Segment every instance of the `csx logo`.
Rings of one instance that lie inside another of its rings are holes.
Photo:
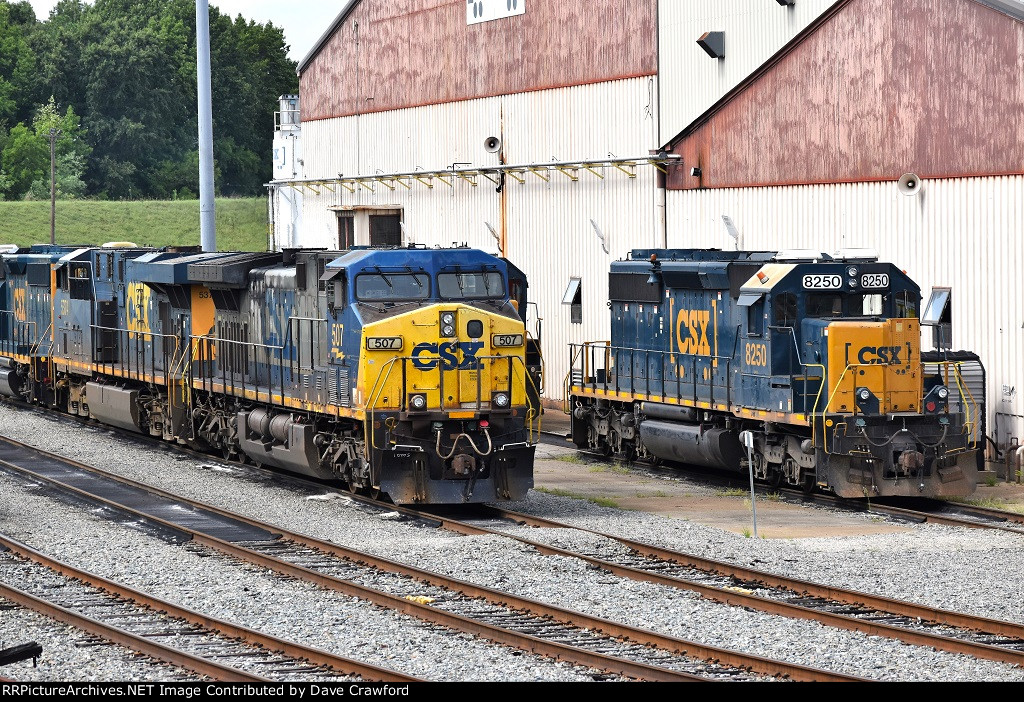
[[[415,367],[421,370],[428,370],[436,368],[440,360],[442,370],[474,370],[480,368],[480,362],[475,355],[481,350],[484,344],[483,342],[448,342],[440,344],[429,342],[423,342],[414,347],[412,354],[412,362]],[[437,355],[439,357],[426,360],[420,358],[421,354]]]
[[[891,347],[862,347],[857,354],[857,359],[860,364],[881,365],[894,365],[902,363],[899,355],[902,349],[896,345]]]
[[[711,349],[707,330],[710,320],[710,311],[704,310],[680,310],[676,319],[676,336],[679,352],[683,354],[706,355],[711,355]]]

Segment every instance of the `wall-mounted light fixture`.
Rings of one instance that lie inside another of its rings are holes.
[[[698,178],[702,176],[702,169],[699,167],[692,167],[690,173],[691,177],[696,177]]]
[[[697,41],[698,45],[712,58],[719,59],[724,58],[725,54],[724,49],[724,32],[720,31],[714,31],[703,34]]]

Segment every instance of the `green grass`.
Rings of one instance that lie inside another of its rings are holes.
[[[627,475],[632,472],[626,467],[615,465],[595,465],[589,469],[589,472],[596,473],[612,473],[616,474]]]
[[[721,497],[741,497],[749,495],[749,491],[741,488],[732,488],[725,490],[716,492],[714,496]]]
[[[985,498],[947,497],[946,500],[951,502],[980,507],[1018,513],[1024,513],[1024,505],[1017,503],[1011,503],[998,498]]]
[[[614,500],[608,498],[594,498],[569,491],[555,488],[547,488],[542,487],[534,489],[540,492],[547,494],[584,500],[600,506],[615,509],[622,509]]]
[[[60,245],[96,245],[114,241],[128,241],[143,246],[160,247],[172,245],[200,245],[199,200],[157,201],[114,201],[68,200],[56,202],[56,243]],[[215,201],[217,249],[223,251],[264,251],[268,237],[266,198],[228,199],[220,198]],[[50,243],[50,203],[46,201],[20,201],[16,202],[0,202],[0,244],[28,245]]]

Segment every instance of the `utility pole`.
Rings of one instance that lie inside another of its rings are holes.
[[[56,141],[62,134],[61,130],[52,127],[49,132],[51,169],[50,167],[51,183],[51,223],[50,241],[51,245],[55,245],[55,216],[56,186],[55,179],[56,173],[55,150],[55,145]]]
[[[216,251],[214,188],[214,169],[212,123],[212,104],[209,17],[209,0],[196,0],[198,108],[200,175],[200,227],[202,252]]]

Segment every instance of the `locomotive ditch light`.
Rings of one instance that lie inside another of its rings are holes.
[[[870,389],[866,387],[857,387],[854,392],[857,408],[862,412],[868,414],[877,414],[880,409],[880,404],[878,399]]]
[[[421,412],[427,409],[427,398],[425,394],[415,394],[410,396],[409,405],[410,411]]]
[[[504,392],[498,392],[493,394],[491,403],[493,407],[500,409],[507,409],[510,405],[510,398],[508,393]]]
[[[934,413],[943,411],[947,408],[948,402],[949,392],[948,388],[942,385],[939,385],[932,388],[927,394],[924,400],[924,408],[927,413]]]

